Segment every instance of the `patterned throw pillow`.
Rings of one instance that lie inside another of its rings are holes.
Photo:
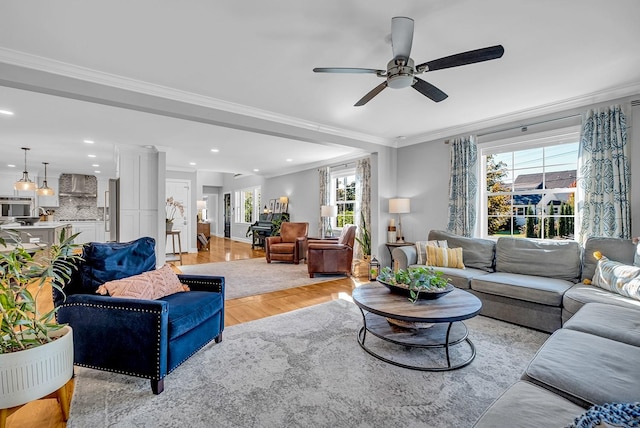
[[[416,245],[417,261],[416,263],[422,265],[426,264],[426,246],[431,245],[442,248],[447,248],[447,240],[430,240],[428,241],[418,241],[414,244]]]
[[[592,284],[599,287],[640,301],[640,267],[627,265],[614,261],[610,260],[598,252],[593,255],[597,258],[600,257],[597,263],[596,270],[593,279]]]
[[[457,248],[442,248],[428,245],[426,246],[427,258],[427,265],[430,266],[442,267],[459,268],[464,269],[465,267],[463,263],[463,250],[461,247]]]
[[[177,292],[187,291],[188,287],[181,283],[178,278],[169,265],[164,265],[162,268],[125,278],[107,282],[98,288],[97,293],[103,295],[107,295],[114,297],[128,298],[150,300],[155,300]]]

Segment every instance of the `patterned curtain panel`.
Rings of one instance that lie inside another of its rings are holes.
[[[361,240],[363,236],[362,221],[363,215],[369,233],[371,233],[371,208],[370,204],[371,194],[371,166],[369,158],[357,160],[356,167],[356,209],[354,215],[354,220],[357,227],[357,237]],[[360,245],[355,245],[354,259],[362,259],[363,253]]]
[[[631,170],[628,154],[626,118],[620,104],[590,111],[584,113],[578,156],[577,218],[579,242],[584,243],[590,236],[606,237],[631,238],[630,191]]]
[[[475,230],[476,220],[478,185],[478,173],[477,148],[475,135],[463,138],[455,139],[451,142],[450,161],[449,206],[449,216],[448,231],[462,236],[473,237]]]
[[[319,175],[319,188],[320,206],[326,205],[330,205],[330,167],[322,168],[318,169]],[[320,210],[317,212],[319,217],[317,236],[322,237],[322,223],[325,219],[320,216]]]

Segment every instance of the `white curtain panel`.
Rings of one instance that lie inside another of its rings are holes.
[[[629,239],[631,235],[630,186],[631,175],[627,139],[626,117],[620,104],[607,107],[589,110],[583,115],[578,160],[578,185],[576,191],[578,236],[579,242],[584,244],[589,236],[613,237]]]
[[[354,214],[354,222],[358,227],[356,232],[359,239],[363,236],[362,222],[363,216],[367,228],[371,234],[371,207],[370,203],[371,197],[371,165],[369,157],[356,161],[356,208]],[[355,247],[354,259],[361,259],[363,255],[361,247],[358,243]]]
[[[319,175],[319,206],[330,205],[330,193],[331,189],[330,184],[330,168],[328,167],[318,169]],[[322,224],[325,219],[320,215],[320,211],[317,212],[319,217],[317,236],[322,238]]]
[[[462,236],[471,237],[475,235],[477,209],[478,181],[478,169],[476,136],[467,137],[454,139],[450,144],[450,170],[449,193],[449,214],[448,231]]]

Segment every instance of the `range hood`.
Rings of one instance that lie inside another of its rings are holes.
[[[94,176],[79,174],[69,174],[71,182],[67,181],[65,186],[60,186],[60,196],[87,197],[97,197],[97,190]]]

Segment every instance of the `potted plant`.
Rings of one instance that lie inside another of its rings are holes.
[[[62,291],[60,287],[70,278],[75,262],[82,257],[74,251],[79,245],[72,243],[77,234],[67,237],[63,229],[60,238],[60,244],[45,247],[37,246],[32,250],[24,247],[17,233],[4,230],[5,236],[16,242],[9,242],[0,236],[0,335],[0,379],[29,379],[28,382],[6,382],[0,392],[0,409],[15,407],[43,397],[62,388],[73,375],[73,335],[70,327],[56,323],[55,314],[56,308],[42,314],[37,301],[40,293],[49,290],[48,284]]]
[[[454,289],[453,285],[449,284],[449,280],[443,276],[443,272],[437,271],[431,267],[417,267],[405,269],[400,269],[395,272],[390,267],[384,267],[380,272],[377,278],[378,281],[395,292],[399,292],[408,296],[409,300],[413,303],[422,298],[427,299],[433,299],[441,297]]]
[[[356,236],[355,239],[361,247],[364,258],[367,260],[371,257],[371,236],[366,224],[365,217],[363,212],[361,212],[361,216],[360,237]]]
[[[166,231],[171,231],[173,227],[173,223],[177,213],[179,212],[181,216],[184,216],[184,205],[180,202],[176,200],[172,197],[167,198],[166,203],[165,209],[166,215]]]

